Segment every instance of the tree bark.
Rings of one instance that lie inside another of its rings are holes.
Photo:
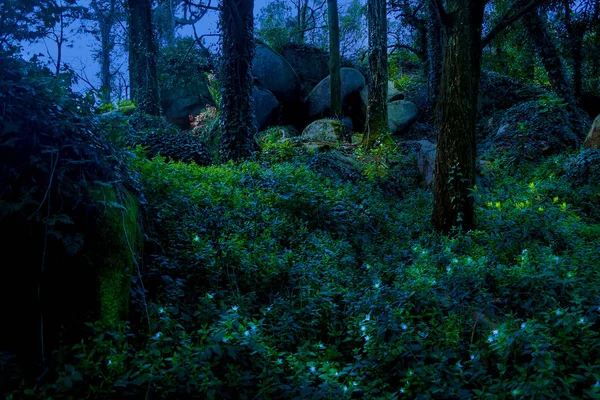
[[[341,75],[340,46],[338,6],[337,0],[328,0],[328,6],[329,37],[330,47],[330,104],[331,106],[330,111],[331,117],[339,119],[342,117]]]
[[[466,231],[474,227],[474,206],[470,191],[474,186],[476,150],[476,115],[482,59],[481,35],[484,11],[484,2],[473,2],[469,0],[448,0],[448,8],[452,11],[444,15],[443,38],[443,62],[438,111],[439,135],[435,165],[434,192],[434,205],[432,221],[436,229],[446,233],[456,226]]]
[[[442,63],[442,29],[441,22],[435,9],[435,5],[430,1],[428,1],[428,33],[427,37],[428,43],[428,61],[429,65],[428,72],[428,91],[429,101],[432,109],[436,110],[441,79]]]
[[[575,104],[575,99],[573,91],[568,81],[563,61],[560,57],[556,45],[551,37],[545,20],[536,10],[525,15],[523,21],[529,35],[532,40],[547,73],[552,90],[571,105]]]
[[[111,94],[112,90],[111,79],[111,73],[110,69],[111,65],[110,53],[113,46],[113,41],[111,36],[112,24],[107,20],[99,21],[101,38],[101,57],[100,61],[101,67],[101,83],[102,103],[107,104],[111,103]]]
[[[386,0],[369,0],[368,5],[367,15],[369,34],[369,66],[370,70],[369,89],[366,127],[367,131],[364,136],[363,145],[367,149],[372,148],[375,143],[381,134],[388,131],[388,113],[387,106],[388,84],[387,30],[387,19]]]
[[[254,18],[253,14],[254,0],[224,0],[220,14],[220,24],[222,32],[222,55],[220,69],[221,97],[221,160],[236,160],[249,157],[255,149],[256,144],[254,138],[256,128],[254,124],[254,113],[252,99],[253,85],[252,64],[255,51],[254,32]]]
[[[131,91],[131,97],[139,111],[152,115],[160,115],[157,67],[157,44],[152,27],[151,12],[151,5],[149,0],[128,0],[129,16],[129,68]]]

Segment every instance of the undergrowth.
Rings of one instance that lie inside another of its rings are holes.
[[[571,155],[557,155],[536,166],[521,165],[516,170],[500,158],[485,165],[485,178],[491,184],[473,191],[477,206],[478,230],[441,237],[430,226],[431,193],[405,182],[402,196],[391,196],[385,186],[408,171],[409,163],[392,172],[351,179],[321,173],[302,157],[291,156],[285,147],[286,157],[271,156],[259,161],[208,166],[165,161],[160,155],[149,161],[138,149],[132,168],[140,175],[150,222],[146,229],[155,251],[143,271],[148,297],[149,320],[133,321],[110,333],[90,323],[89,338],[61,352],[62,370],[55,384],[30,389],[26,393],[55,398],[196,398],[200,399],[319,398],[435,399],[478,398],[600,398],[600,336],[599,249],[600,223],[579,206],[588,203],[571,187],[561,170]],[[364,157],[361,173],[381,168]]]

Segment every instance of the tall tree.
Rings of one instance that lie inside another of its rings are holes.
[[[107,104],[111,102],[112,88],[112,80],[114,73],[111,68],[111,54],[115,47],[115,34],[114,29],[116,24],[122,16],[120,5],[116,0],[91,0],[90,7],[91,12],[90,19],[94,21],[97,26],[92,32],[100,44],[99,48],[95,53],[95,57],[100,65],[100,90],[101,100],[103,104]]]
[[[514,0],[507,14],[502,17],[482,40],[481,36],[486,2],[475,0],[447,0],[445,6],[443,0],[433,0],[443,28],[443,55],[442,72],[438,108],[439,135],[435,165],[434,190],[434,203],[432,221],[436,229],[448,233],[454,226],[467,231],[474,226],[474,206],[470,191],[474,187],[476,151],[476,116],[481,70],[482,48],[492,40],[497,34],[543,2],[545,0]]]
[[[255,148],[254,134],[256,129],[254,125],[254,113],[252,99],[253,84],[252,65],[255,50],[254,33],[254,19],[253,14],[254,0],[224,0],[220,10],[220,24],[222,32],[222,57],[220,65],[221,100],[221,155],[223,160],[235,160],[249,157]]]
[[[442,29],[441,22],[434,3],[428,0],[427,9],[428,20],[427,24],[428,58],[428,95],[432,109],[435,110],[437,106],[439,91],[441,80],[442,54]]]
[[[339,24],[338,9],[337,0],[327,0],[328,6],[329,41],[330,45],[330,95],[331,115],[335,118],[341,118],[342,114],[341,72],[340,49]]]
[[[387,106],[388,84],[387,30],[387,13],[386,0],[371,0],[368,2],[367,17],[369,32],[369,62],[370,72],[366,132],[363,141],[363,146],[370,149],[375,143],[380,135],[388,130],[388,113]]]
[[[468,0],[448,0],[448,13],[444,12],[440,3],[438,10],[442,18],[444,32],[443,39],[443,59],[438,111],[439,135],[435,165],[433,223],[438,230],[447,231],[456,226],[467,230],[472,228],[474,223],[474,207],[469,191],[474,186],[475,174],[476,140],[476,115],[482,57],[481,34],[485,5],[483,1],[475,2]]]
[[[541,59],[548,76],[553,91],[571,105],[575,105],[575,99],[574,92],[569,82],[563,60],[560,56],[558,49],[549,31],[545,15],[536,10],[524,16],[524,24]]]
[[[157,68],[157,45],[152,24],[152,16],[150,0],[128,0],[129,22],[129,68],[131,91],[131,97],[137,107],[141,112],[153,115],[159,115],[160,109]]]

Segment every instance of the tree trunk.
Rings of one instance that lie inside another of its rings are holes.
[[[129,68],[131,92],[131,97],[139,111],[147,114],[156,115],[160,113],[158,84],[157,67],[157,45],[152,27],[151,14],[151,5],[149,0],[128,0],[129,16]]]
[[[428,1],[428,33],[427,37],[428,43],[428,90],[429,102],[433,110],[436,110],[441,79],[442,63],[442,26],[432,1]]]
[[[575,34],[572,40],[572,47],[573,69],[573,88],[575,97],[578,98],[580,97],[583,91],[583,79],[582,75],[583,61],[583,46],[584,32],[579,32],[576,28]]]
[[[252,99],[253,85],[252,64],[255,51],[254,34],[254,19],[253,14],[254,0],[224,0],[220,14],[220,24],[222,32],[222,55],[220,69],[221,99],[221,154],[222,160],[236,160],[249,157],[255,149],[255,142],[254,137],[256,129],[254,125],[254,113]]]
[[[387,21],[386,0],[369,0],[367,14],[369,34],[369,62],[370,74],[367,116],[366,133],[363,140],[363,146],[368,149],[373,147],[380,134],[388,131],[388,113],[387,106],[388,84],[387,35]]]
[[[99,21],[101,38],[101,56],[100,60],[101,68],[101,85],[102,103],[107,104],[111,103],[111,93],[112,91],[110,66],[111,62],[110,55],[113,46],[112,45],[113,41],[111,37],[112,23],[107,18],[103,18]]]
[[[545,20],[536,10],[525,15],[523,22],[526,29],[541,59],[548,76],[553,91],[571,105],[575,103],[574,93],[569,84],[563,62],[559,55],[557,48],[551,37]]]
[[[331,107],[330,111],[332,118],[342,118],[341,74],[340,48],[339,27],[339,21],[337,0],[328,0],[328,6],[329,37],[330,47],[330,103]]]
[[[448,232],[454,227],[466,230],[472,229],[474,225],[474,206],[470,191],[474,186],[476,150],[476,114],[482,59],[481,36],[484,7],[483,2],[473,2],[469,0],[448,0],[448,8],[452,11],[446,14],[443,29],[443,60],[438,112],[438,120],[440,131],[437,147],[437,154],[435,163],[433,225],[442,232]]]

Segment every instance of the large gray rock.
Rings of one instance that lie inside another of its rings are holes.
[[[590,149],[600,149],[600,115],[598,115],[593,122],[592,127],[584,142],[584,147]]]
[[[417,119],[418,115],[418,110],[415,104],[411,102],[402,100],[399,100],[388,103],[388,121],[389,129],[391,134],[398,134],[405,133]]]
[[[286,59],[298,75],[307,93],[315,87],[320,82],[329,75],[329,54],[326,52],[313,46],[307,45],[290,44],[283,49],[281,55]]]
[[[214,104],[209,92],[207,78],[200,78],[199,80],[189,85],[180,87],[164,88],[161,92],[161,105],[165,118],[170,122],[184,129],[190,128],[190,115],[194,116],[199,114],[207,107],[205,106]]]
[[[304,100],[308,107],[308,117],[311,119],[327,116],[330,110],[330,77],[328,76],[319,83]],[[364,77],[358,70],[350,68],[341,68],[342,94],[342,103],[347,105],[349,96],[356,94],[360,99],[360,93],[366,86],[366,82]]]
[[[404,96],[400,91],[396,89],[394,84],[392,81],[388,81],[388,90],[387,101],[389,102],[399,100],[403,100]]]
[[[299,77],[287,61],[280,55],[263,43],[256,43],[256,53],[253,62],[253,73],[260,87],[270,91],[283,104],[294,102],[300,96],[301,90],[301,85]]]
[[[255,86],[253,90],[253,97],[255,112],[255,124],[259,132],[263,130],[270,125],[273,120],[275,112],[279,106],[279,103],[275,96],[269,91],[264,89],[260,89]]]
[[[304,129],[301,136],[303,142],[333,143],[337,143],[341,141],[343,137],[343,125],[339,120],[329,119],[322,119],[313,122]]]
[[[417,142],[419,146],[417,157],[417,166],[419,171],[423,178],[426,187],[432,187],[433,183],[435,166],[436,150],[436,144],[433,143],[426,140],[422,140]]]

